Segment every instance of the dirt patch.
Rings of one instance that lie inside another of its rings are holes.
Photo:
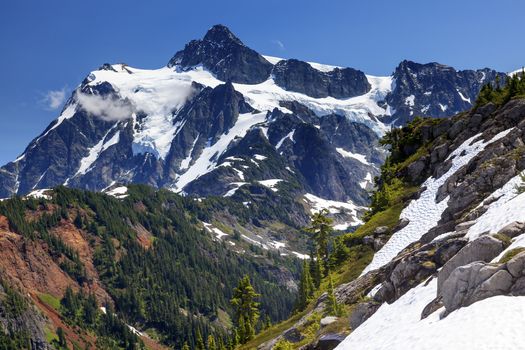
[[[77,251],[80,259],[86,270],[87,280],[82,287],[85,290],[95,294],[100,304],[102,304],[106,301],[111,299],[101,284],[98,273],[93,263],[93,249],[89,243],[89,234],[79,229],[69,221],[62,220],[59,225],[51,230],[52,233],[59,237],[70,247]]]
[[[154,240],[154,236],[140,224],[133,226],[133,230],[136,232],[137,236],[137,240],[138,242],[143,248],[148,249],[152,246]]]

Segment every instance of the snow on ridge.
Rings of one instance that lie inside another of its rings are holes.
[[[234,195],[238,189],[242,187],[244,185],[249,184],[246,182],[234,182],[229,185],[233,185],[234,187],[226,192],[223,196],[224,197],[230,197]]]
[[[507,73],[507,75],[512,77],[513,76],[517,74],[521,74],[523,72],[524,68],[520,68],[520,69],[515,70]]]
[[[308,64],[313,68],[319,71],[327,73],[332,71],[337,68],[341,69],[344,67],[312,62],[305,62]],[[287,60],[288,59],[271,56],[263,55],[264,58],[272,64],[274,65],[280,62],[281,61]]]
[[[294,138],[295,130],[297,129],[294,129],[291,131],[280,140],[278,142],[275,146],[275,149],[278,150],[282,145],[286,139],[290,139],[293,143],[294,142]]]
[[[525,312],[525,296],[496,296],[479,301],[469,306],[454,311],[444,318],[440,319],[442,308],[434,312],[425,319],[421,319],[421,314],[425,306],[435,298],[437,293],[437,281],[434,277],[428,284],[422,283],[409,291],[391,304],[383,303],[377,311],[338,345],[337,350],[359,349],[364,350],[403,350],[407,349],[430,350],[494,349],[518,349],[523,347],[523,329],[525,325],[525,320],[522,316]]]
[[[26,197],[36,198],[36,199],[40,198],[48,200],[52,199],[51,198],[51,196],[45,193],[53,190],[49,189],[36,189],[38,190],[34,190],[26,195],[25,197],[28,198]]]
[[[114,129],[118,124],[115,124],[102,138],[100,141],[88,150],[88,155],[81,159],[79,167],[73,178],[77,176],[86,174],[90,169],[94,162],[98,159],[99,155],[112,146],[118,143],[120,139],[120,129],[108,140],[106,140],[108,136]],[[65,182],[66,186],[68,181]]]
[[[372,174],[369,172],[368,171],[364,179],[359,184],[362,189],[366,189],[369,184],[372,185],[373,185],[373,181]]]
[[[342,148],[336,148],[336,150],[339,154],[345,158],[352,158],[357,160],[362,163],[366,165],[372,165],[367,161],[366,156],[366,155],[355,153],[348,151]]]
[[[304,201],[310,205],[310,212],[313,214],[320,212],[321,210],[326,209],[332,214],[339,214],[345,210],[350,212],[353,220],[351,223],[346,222],[333,226],[337,230],[342,230],[346,229],[350,226],[355,226],[359,225],[363,223],[358,217],[358,210],[362,209],[363,210],[367,208],[358,206],[351,202],[341,202],[330,200],[324,199],[316,196],[310,193],[306,193],[304,196]]]
[[[128,188],[125,186],[119,186],[112,189],[105,191],[106,194],[114,197],[120,199],[126,198],[128,196],[127,191],[128,193]]]
[[[449,155],[448,159],[452,159],[452,165],[449,170],[438,179],[430,177],[420,186],[425,189],[417,200],[412,200],[406,208],[401,212],[400,219],[407,219],[410,223],[400,230],[394,233],[388,241],[374,256],[372,261],[363,271],[361,275],[365,274],[369,271],[377,269],[386,264],[396,257],[398,253],[411,243],[417,241],[425,233],[437,224],[441,217],[443,211],[447,208],[449,197],[447,197],[437,204],[435,201],[438,189],[457,171],[463,166],[467,164],[488,145],[506,136],[513,128],[511,128],[497,134],[489,141],[478,140],[482,134],[478,134],[472,137],[467,140]]]
[[[461,99],[466,102],[470,104],[471,104],[471,100],[470,98],[466,98],[461,92],[459,89],[456,89],[456,90],[458,93]]]
[[[266,187],[270,189],[274,192],[276,192],[279,190],[276,187],[278,183],[284,181],[281,179],[268,179],[266,180],[261,180],[257,181],[257,182]]]
[[[58,118],[56,120],[54,125],[48,129],[45,133],[38,137],[34,143],[33,147],[35,147],[39,140],[43,138],[60,125],[61,125],[64,120],[72,118],[76,112],[78,104],[72,100],[70,100],[65,106],[62,111]],[[17,161],[21,160],[25,155],[26,154],[24,154],[19,157],[15,160]]]
[[[177,192],[180,192],[189,183],[203,175],[213,170],[217,167],[216,159],[227,150],[228,145],[237,137],[243,137],[253,125],[263,122],[266,117],[266,112],[260,112],[262,113],[252,114],[250,113],[240,114],[236,123],[227,133],[222,135],[214,144],[205,148],[193,163],[177,180],[173,189]]]

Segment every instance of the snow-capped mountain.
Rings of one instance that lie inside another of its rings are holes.
[[[197,196],[237,196],[247,202],[251,196],[263,193],[287,193],[308,205],[311,198],[319,198],[318,202],[335,201],[352,205],[353,224],[358,223],[357,214],[368,202],[368,193],[385,155],[376,143],[393,122],[398,125],[419,115],[445,116],[470,107],[482,84],[492,81],[498,73],[490,70],[456,72],[453,68],[436,64],[420,65],[404,60],[391,76],[383,77],[370,76],[358,70],[264,56],[247,47],[223,25],[211,27],[202,40],[192,40],[162,68],[151,70],[138,69],[122,64],[105,64],[89,74],[73,92],[60,115],[43,133],[32,141],[20,157],[0,168],[0,198],[59,185],[101,190],[117,183],[143,183]]]

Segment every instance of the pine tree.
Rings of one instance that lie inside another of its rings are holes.
[[[259,315],[259,303],[254,300],[260,296],[260,295],[256,293],[251,283],[248,275],[246,275],[238,282],[238,287],[234,289],[233,296],[230,302],[234,309],[234,324],[236,325],[240,343],[245,343],[253,338],[255,331],[254,327],[257,322]]]
[[[190,346],[189,346],[187,341],[185,342],[184,343],[181,350],[190,350]]]
[[[314,250],[311,250],[310,255],[309,263],[310,273],[315,289],[318,290],[320,286],[322,275],[319,263],[320,260],[319,255],[314,252]]]
[[[208,337],[207,342],[207,349],[210,350],[217,350],[215,339],[213,336],[213,335],[210,334]]]
[[[57,332],[58,339],[58,343],[60,347],[65,348],[67,347],[67,342],[64,330],[60,327],[58,327]]]
[[[206,350],[206,348],[200,330],[197,330],[196,337],[196,344],[195,349],[198,350]]]
[[[337,316],[341,316],[342,312],[342,308],[341,307],[337,302],[337,300],[335,296],[334,291],[333,283],[331,275],[329,273],[328,278],[328,287],[327,294],[328,292],[327,301],[327,305],[325,310],[328,315]]]
[[[266,315],[265,319],[265,323],[264,328],[267,329],[271,327],[272,325],[271,320],[269,315]]]
[[[63,315],[74,320],[76,317],[81,305],[78,295],[74,293],[74,292],[70,286],[68,286],[65,292],[64,296],[61,300],[61,305],[63,309]]]
[[[303,310],[311,299],[314,293],[314,285],[310,275],[309,267],[305,259],[303,262],[303,267],[302,274],[299,287],[299,292],[297,304],[297,310]]]
[[[84,300],[83,307],[83,314],[84,322],[88,325],[95,325],[98,312],[98,306],[96,298],[95,297],[92,293],[88,295],[88,297]]]
[[[330,256],[330,262],[332,266],[338,266],[345,261],[346,261],[350,253],[349,249],[344,243],[343,237],[339,236],[341,237],[338,237],[334,240],[333,251],[331,255]]]
[[[328,260],[329,256],[328,245],[329,240],[332,233],[332,226],[333,220],[327,216],[329,212],[325,208],[312,216],[312,221],[310,225],[307,230],[311,233],[314,240],[315,241],[318,254],[321,258],[318,264],[322,264],[321,269],[325,277],[328,273]]]

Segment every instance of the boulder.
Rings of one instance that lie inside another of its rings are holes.
[[[521,252],[515,256],[510,260],[507,262],[506,267],[510,274],[515,278],[522,277],[520,276],[525,276],[525,252]]]
[[[297,328],[293,327],[283,333],[283,338],[288,341],[292,343],[295,343],[299,342],[304,339],[304,337]]]
[[[410,181],[415,182],[421,177],[426,167],[425,157],[410,164],[407,168],[407,175]]]
[[[498,266],[493,266],[480,261],[456,268],[442,285],[441,294],[443,302],[447,312],[449,313],[461,307],[468,306],[476,302],[493,296],[507,294],[512,286],[513,282],[512,277],[508,271],[504,269],[504,265]]]
[[[376,237],[382,235],[383,235],[389,232],[389,230],[390,230],[388,226],[378,226],[373,232],[374,237]]]
[[[508,236],[509,238],[513,238],[525,232],[525,223],[523,222],[516,221],[507,225],[500,230],[499,233]]]
[[[326,316],[320,320],[320,323],[321,327],[324,327],[333,323],[337,321],[338,317],[332,316]]]
[[[353,331],[358,327],[377,311],[381,304],[376,302],[364,302],[356,305],[352,312],[350,316],[350,326]]]
[[[477,261],[489,262],[503,251],[504,247],[503,242],[497,239],[487,235],[485,235],[471,242],[464,247],[455,255],[449,260],[445,264],[438,274],[438,295],[441,295],[442,288],[444,283],[455,269],[461,266]]]
[[[341,334],[330,333],[322,336],[321,336],[317,342],[314,347],[315,350],[331,350],[337,347],[346,337],[345,335]]]

